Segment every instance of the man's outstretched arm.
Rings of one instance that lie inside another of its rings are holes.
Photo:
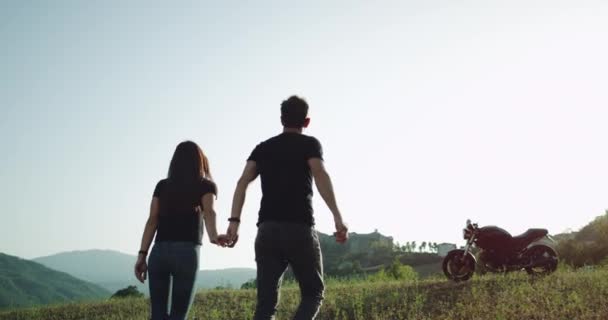
[[[308,161],[318,191],[332,213],[333,214],[336,230],[336,240],[339,242],[345,242],[348,238],[348,229],[343,220],[341,213],[338,208],[330,176],[325,169],[322,158],[310,158]]]
[[[239,222],[246,196],[246,192],[249,185],[258,175],[256,163],[255,161],[249,160],[246,164],[245,168],[237,183],[233,198],[231,214],[231,219],[237,219],[237,221],[231,221],[228,228],[227,235],[232,241],[232,247],[238,240],[238,230],[240,223]]]

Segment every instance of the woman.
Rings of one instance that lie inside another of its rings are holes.
[[[214,200],[217,192],[216,186],[212,180],[207,158],[196,143],[189,141],[178,144],[171,161],[167,178],[158,182],[154,191],[149,217],[146,224],[141,243],[141,247],[135,267],[135,274],[139,281],[143,283],[148,272],[152,320],[169,319],[185,319],[194,297],[196,276],[199,269],[199,256],[203,233],[202,226],[204,220],[210,242],[215,244],[224,243],[224,238],[217,234]],[[169,284],[172,276],[172,285],[171,310],[168,314]],[[156,232],[155,243],[148,258],[149,268],[146,263],[146,255]]]

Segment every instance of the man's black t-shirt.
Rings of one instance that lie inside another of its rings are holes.
[[[261,178],[262,192],[263,194],[260,207],[258,224],[267,220],[303,223],[310,225],[314,225],[312,202],[312,174],[307,161],[312,158],[322,158],[322,146],[316,138],[298,133],[283,133],[258,144],[248,159],[256,162],[256,166]]]
[[[159,199],[159,221],[155,241],[159,242],[166,241],[176,241],[191,242],[202,244],[203,224],[201,217],[201,213],[195,209],[199,206],[202,208],[201,197],[208,193],[216,194],[216,185],[212,181],[204,179],[202,180],[189,182],[173,181],[169,179],[165,179],[158,182],[153,195]]]

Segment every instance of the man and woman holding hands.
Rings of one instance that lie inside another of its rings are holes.
[[[227,233],[218,236],[214,203],[217,191],[211,175],[207,158],[195,142],[185,141],[178,145],[172,158],[167,179],[159,181],[154,191],[149,217],[142,237],[141,248],[135,267],[135,275],[141,282],[149,278],[151,313],[152,320],[162,319],[181,320],[186,318],[195,293],[195,281],[199,266],[200,249],[204,224],[210,241],[224,247],[233,247],[238,241],[240,218],[248,187],[259,175],[261,179],[262,197],[257,225],[258,230],[255,242],[255,256],[257,268],[257,301],[254,320],[274,319],[282,277],[289,264],[301,289],[301,302],[293,319],[302,320],[314,319],[321,305],[324,291],[322,257],[318,236],[314,224],[312,201],[313,189],[313,179],[319,193],[333,214],[336,230],[334,234],[337,242],[344,243],[348,238],[348,231],[337,205],[330,177],[323,165],[323,153],[321,145],[316,138],[301,133],[310,123],[307,101],[293,95],[281,103],[281,120],[283,132],[257,145],[251,153],[235,189]],[[154,238],[154,244],[148,258],[148,250]],[[171,290],[171,311],[167,306]]]

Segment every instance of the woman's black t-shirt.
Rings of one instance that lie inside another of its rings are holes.
[[[190,242],[202,244],[203,226],[202,211],[197,210],[197,207],[203,208],[201,201],[202,196],[208,193],[217,194],[215,182],[205,179],[190,182],[174,181],[165,178],[157,183],[153,196],[159,198],[159,219],[155,241],[159,242],[170,241]]]

